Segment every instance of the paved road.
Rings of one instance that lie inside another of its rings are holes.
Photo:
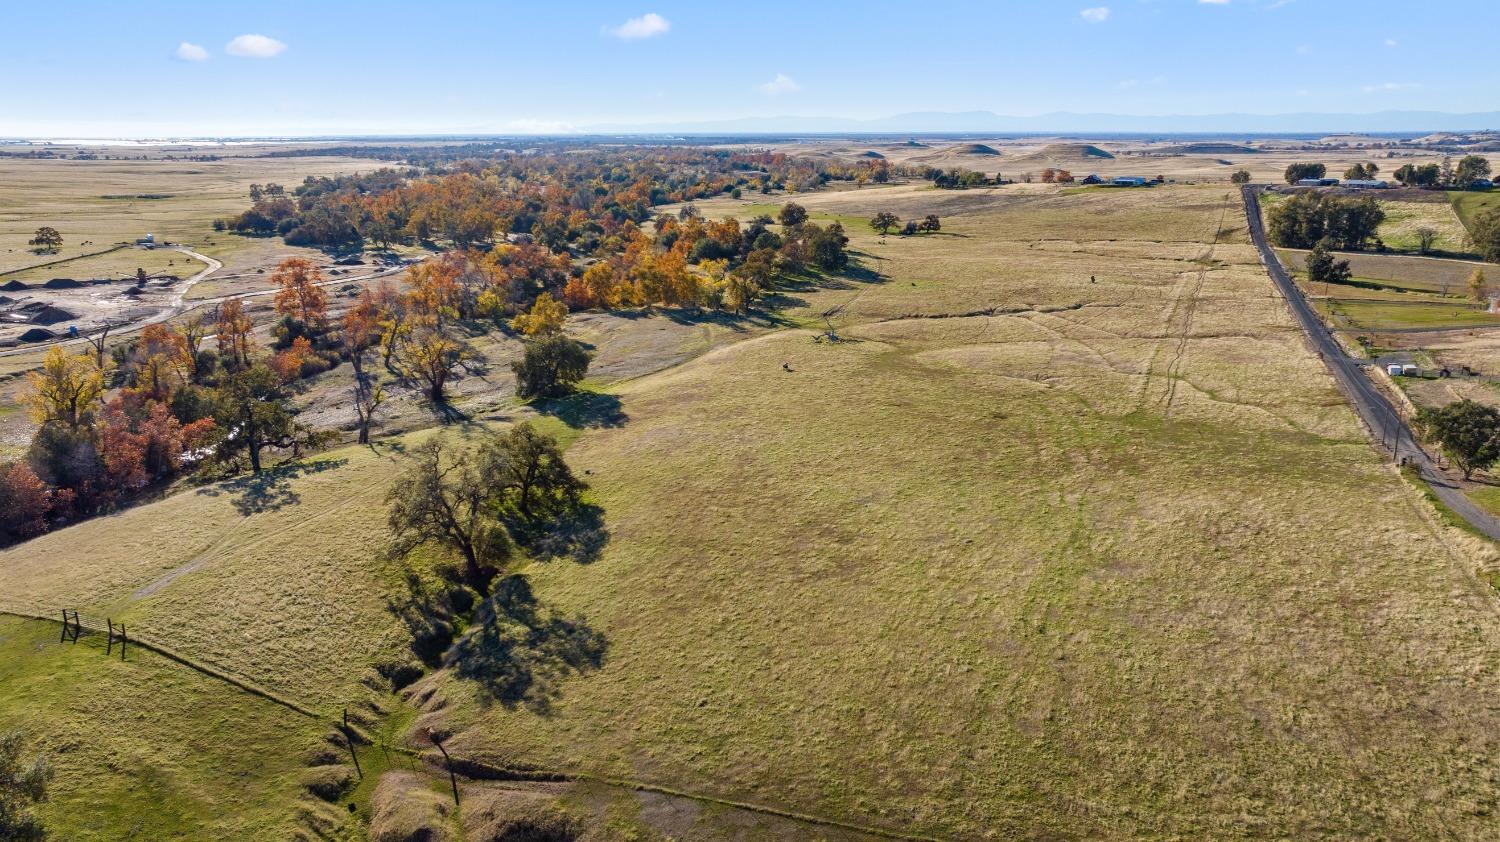
[[[1402,417],[1362,370],[1362,363],[1348,356],[1319,318],[1293,281],[1266,238],[1258,203],[1259,186],[1247,185],[1243,189],[1250,233],[1264,264],[1296,319],[1333,375],[1340,388],[1372,434],[1398,461],[1403,458],[1417,467],[1422,477],[1442,502],[1477,529],[1493,539],[1500,540],[1500,521],[1473,503],[1437,469],[1431,458],[1419,445]]]

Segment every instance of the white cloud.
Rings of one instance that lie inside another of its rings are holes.
[[[256,34],[247,34],[236,37],[226,45],[225,50],[228,54],[240,57],[265,59],[275,57],[289,48],[286,44],[268,36]]]
[[[777,95],[785,93],[793,93],[801,90],[801,86],[795,80],[783,73],[777,73],[772,80],[758,86],[761,91],[768,95]]]
[[[1212,5],[1227,5],[1230,0],[1198,0],[1199,4]]]
[[[1384,44],[1386,47],[1393,48],[1398,46],[1397,40],[1393,38],[1387,38],[1384,40]]]
[[[639,17],[631,18],[621,25],[607,30],[608,34],[624,40],[633,40],[649,38],[667,33],[671,27],[670,21],[656,13],[652,12]]]
[[[200,62],[206,60],[209,56],[207,50],[199,45],[184,41],[180,43],[174,52],[174,57],[181,61]]]
[[[1303,44],[1296,47],[1296,53],[1299,55],[1310,55],[1313,51],[1311,45]]]
[[[1365,93],[1380,93],[1410,90],[1420,87],[1417,83],[1384,82],[1386,83],[1367,85],[1363,86],[1361,90]]]
[[[1104,23],[1110,16],[1110,8],[1105,6],[1086,8],[1081,10],[1079,14],[1082,19],[1090,23]]]

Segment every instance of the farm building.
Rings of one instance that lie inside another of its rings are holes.
[[[1305,178],[1299,180],[1296,184],[1301,187],[1324,187],[1337,186],[1340,180],[1336,178]]]
[[[1112,179],[1110,183],[1114,186],[1121,187],[1141,187],[1146,186],[1150,183],[1148,179],[1138,176],[1119,176]]]
[[[1092,173],[1085,176],[1080,182],[1081,184],[1090,185],[1097,185],[1103,183],[1103,179],[1097,174]]]
[[[1353,189],[1388,189],[1390,185],[1387,181],[1370,179],[1352,179],[1343,182],[1343,186]]]
[[[1469,188],[1471,190],[1480,190],[1487,191],[1492,189],[1494,185],[1492,180],[1488,179],[1476,179],[1470,183]]]

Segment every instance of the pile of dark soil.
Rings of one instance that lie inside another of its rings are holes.
[[[61,322],[77,320],[78,316],[61,308],[50,305],[42,305],[29,313],[29,321],[34,324],[45,325],[52,325]]]

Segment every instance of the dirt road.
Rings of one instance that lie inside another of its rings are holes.
[[[274,288],[187,301],[186,296],[193,286],[224,268],[221,261],[182,246],[171,246],[171,250],[180,252],[204,263],[205,268],[185,279],[172,288],[170,300],[164,308],[148,317],[110,327],[110,336],[122,336],[138,331],[149,325],[167,321],[189,311],[235,299],[246,299],[276,294]],[[64,338],[51,341],[27,344],[0,350],[0,357],[28,354],[54,346],[76,346],[90,342],[88,336],[82,335],[75,338]],[[412,264],[400,264],[362,275],[341,277],[317,283],[319,287],[338,286],[382,278],[406,271]]]

